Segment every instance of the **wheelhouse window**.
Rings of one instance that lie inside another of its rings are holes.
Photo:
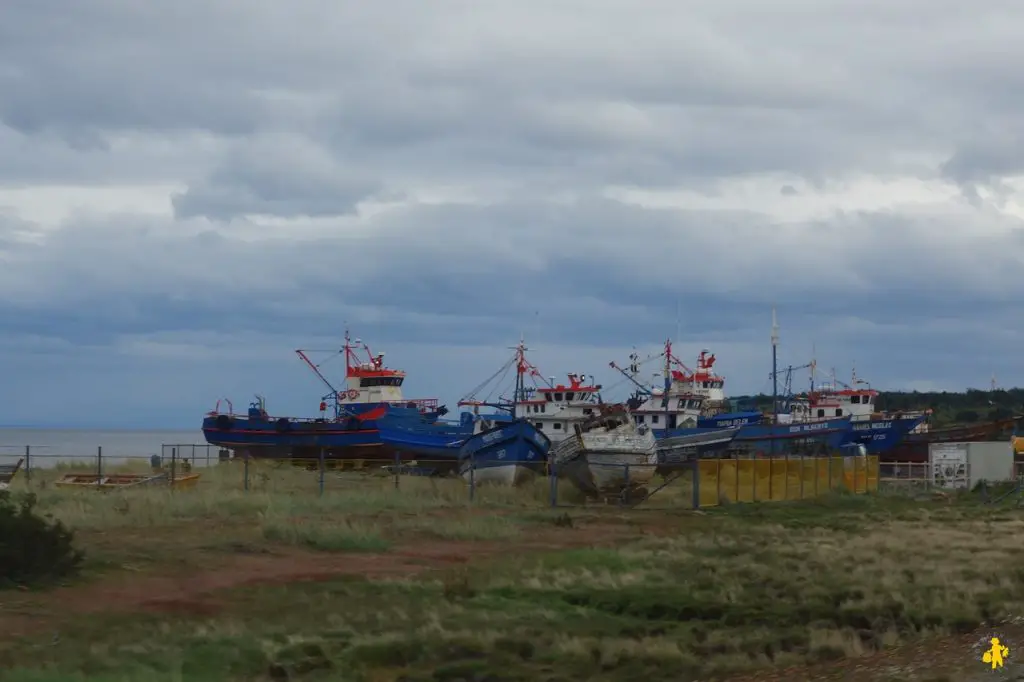
[[[563,401],[563,393],[557,391],[554,395],[554,400],[559,402]]]
[[[360,387],[363,388],[389,386],[401,386],[404,379],[403,377],[368,377],[360,379]]]
[[[823,409],[818,409],[817,412],[817,416],[822,419],[825,415],[825,410]]]

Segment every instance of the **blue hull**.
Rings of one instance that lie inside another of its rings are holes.
[[[416,408],[391,406],[384,404],[351,405],[353,415],[341,421],[281,418],[268,417],[251,410],[248,417],[233,415],[209,415],[203,419],[203,434],[208,443],[216,446],[245,452],[251,456],[271,458],[296,458],[318,457],[321,448],[328,459],[365,459],[393,461],[396,450],[381,438],[381,426],[427,432],[462,439],[472,434],[473,425],[471,416],[457,424],[440,422],[436,413],[423,414]]]
[[[465,476],[471,467],[476,471],[509,467],[527,469],[540,473],[544,471],[551,442],[547,436],[526,420],[517,420],[499,425],[468,438],[459,449],[460,470]]]
[[[902,442],[911,431],[924,421],[925,415],[911,418],[884,418],[853,422],[843,441],[842,446],[857,444],[863,444],[868,454],[879,454],[890,450]]]
[[[415,459],[419,465],[436,473],[445,473],[457,468],[465,474],[471,465],[477,471],[502,467],[524,467],[538,471],[543,471],[551,444],[549,439],[531,424],[523,420],[512,421],[502,417],[489,416],[488,419],[498,425],[474,435],[447,432],[443,429],[411,429],[406,426],[377,424],[381,441],[405,460]]]
[[[763,413],[756,411],[745,411],[743,412],[724,413],[709,417],[698,417],[697,428],[720,429],[751,424],[759,424],[764,418]]]
[[[830,449],[838,449],[852,426],[850,417],[846,417],[799,424],[770,424],[748,423],[744,424],[730,446],[749,450],[769,452],[773,447],[777,450],[782,450],[795,444],[810,441]],[[681,436],[713,432],[718,429],[703,427],[673,429],[667,434],[665,430],[655,431],[656,437]]]

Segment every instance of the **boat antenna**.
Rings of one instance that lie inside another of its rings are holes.
[[[677,298],[676,313],[676,331],[675,340],[677,344],[680,341],[681,335],[681,300]]]

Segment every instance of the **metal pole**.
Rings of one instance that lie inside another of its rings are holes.
[[[789,451],[787,450],[784,454],[785,459],[784,460],[785,483],[784,490],[784,500],[788,500],[789,480]]]
[[[30,484],[31,482],[31,454],[30,456],[31,449],[31,445],[25,445],[25,468],[26,482]]]
[[[773,403],[773,412],[771,432],[771,453],[773,457],[776,449],[776,444],[775,433],[778,422],[778,402],[777,369],[777,348],[779,340],[776,312],[774,308],[772,310],[772,332],[771,336],[772,350]]]
[[[102,446],[98,446],[97,455],[97,488],[99,488],[101,483],[102,473]]]
[[[470,502],[475,501],[475,460],[474,453],[470,452],[470,460],[469,464],[470,468],[469,493],[469,498]]]
[[[700,461],[698,457],[695,457],[691,460],[692,464],[692,509],[699,509],[700,505],[700,468],[699,463]]]
[[[325,471],[325,458],[324,449],[322,446],[319,450],[319,495],[322,497],[324,493]]]
[[[557,496],[558,484],[557,482],[556,467],[554,459],[549,454],[548,461],[549,495],[550,506],[554,508],[558,506]]]
[[[249,490],[249,458],[250,456],[247,450],[244,455],[243,466],[244,488],[245,492]]]
[[[394,489],[397,490],[399,489],[400,474],[401,464],[401,452],[398,450],[395,451],[394,476]]]
[[[620,496],[620,504],[625,504],[629,499],[631,497],[630,492],[630,466],[627,462],[624,466],[624,472],[625,486],[624,495]]]
[[[170,471],[170,483],[172,487],[176,478],[177,452],[177,446],[172,447],[172,451]]]

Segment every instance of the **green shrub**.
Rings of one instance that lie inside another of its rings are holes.
[[[80,568],[84,554],[73,546],[73,532],[58,521],[40,515],[35,511],[36,497],[33,493],[16,497],[9,491],[0,491],[0,588],[14,586],[46,583],[75,574]]]

